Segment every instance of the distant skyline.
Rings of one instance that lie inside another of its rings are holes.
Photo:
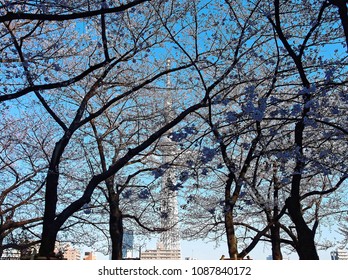
[[[227,245],[223,243],[216,247],[214,242],[210,242],[199,240],[195,241],[191,241],[181,240],[181,257],[183,260],[187,257],[199,260],[219,260],[223,254],[228,257]],[[271,255],[271,247],[266,245],[260,244],[248,255],[254,260],[266,260],[269,255]],[[331,256],[330,253],[336,248],[330,248],[326,250],[319,250],[318,253],[321,260],[331,260]],[[156,239],[154,238],[144,246],[143,250],[156,249]],[[298,256],[295,252],[288,255],[283,252],[284,260],[290,259],[291,260],[298,260]],[[96,251],[97,260],[109,260],[109,257],[97,252]],[[138,257],[138,248],[134,248],[133,257]]]

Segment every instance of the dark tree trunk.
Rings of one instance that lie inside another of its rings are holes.
[[[71,137],[71,133],[66,131],[64,135],[55,145],[50,162],[49,169],[47,173],[46,181],[45,196],[45,204],[43,222],[43,227],[41,239],[42,240],[39,251],[39,255],[43,257],[49,257],[54,255],[55,242],[59,229],[55,224],[58,195],[59,173],[59,166],[61,158],[66,146],[67,146]]]
[[[114,200],[116,201],[111,201],[110,203],[110,207],[109,228],[111,241],[112,249],[112,260],[121,260],[122,258],[123,233],[123,220],[122,213],[119,207],[118,199]]]
[[[49,258],[54,256],[55,244],[58,232],[56,228],[53,223],[50,224],[46,222],[43,229],[41,243],[39,251],[39,256],[42,257]]]
[[[275,220],[278,214],[277,207],[274,208],[273,218],[272,218],[270,213],[267,214],[267,220],[270,226],[270,231],[272,250],[272,259],[275,260],[281,260],[283,259],[281,251],[281,245],[280,230],[280,226],[279,221]]]
[[[286,205],[289,211],[290,216],[295,225],[296,231],[297,231],[298,241],[296,248],[297,252],[299,256],[300,260],[318,260],[319,258],[316,248],[314,240],[314,234],[312,230],[308,227],[302,215],[301,207],[300,202],[292,197],[289,197],[286,201]]]
[[[271,233],[272,252],[272,256],[273,260],[281,260],[283,259],[281,251],[280,231],[280,228],[279,223],[276,223],[272,225],[270,229]]]
[[[43,220],[43,226],[41,239],[41,243],[39,251],[39,255],[42,257],[49,257],[54,255],[55,243],[58,231],[55,226],[55,220],[57,200],[57,188],[58,184],[59,176],[58,172],[56,171],[49,170],[46,181],[45,204],[45,208]]]
[[[116,176],[112,176],[105,181],[107,187],[109,198],[108,196],[109,210],[110,211],[109,218],[109,233],[111,241],[111,260],[122,260],[123,235],[123,216],[120,207],[120,197],[118,191],[119,190],[115,191],[115,187],[114,178]],[[103,156],[102,159],[106,159]]]
[[[278,170],[276,161],[273,164],[273,173],[274,171],[273,178],[274,185],[273,198],[274,203],[273,210],[273,215],[272,222],[273,222],[270,229],[271,234],[272,252],[272,259],[275,260],[281,260],[283,259],[281,251],[280,225],[278,220],[279,210],[278,204],[279,198],[279,191],[280,185],[279,180],[277,174],[277,170]]]
[[[3,238],[1,238],[1,232],[0,235],[0,259],[1,259],[3,252]]]
[[[296,249],[299,256],[300,260],[319,260],[314,240],[315,234],[308,226],[303,216],[301,204],[301,198],[300,193],[302,176],[305,165],[303,157],[303,147],[304,123],[304,119],[308,114],[310,110],[310,107],[303,106],[302,119],[296,123],[295,130],[295,142],[296,146],[299,150],[299,155],[296,159],[296,165],[294,169],[294,173],[292,177],[291,188],[291,195],[286,201],[286,205],[291,219],[295,225],[296,230],[298,238]],[[304,95],[304,104],[310,101],[311,97],[308,95]],[[309,88],[309,84],[303,83],[306,84],[306,88]]]
[[[120,202],[119,193],[115,191],[115,176],[113,175],[105,180],[106,187],[108,192],[109,214],[109,233],[111,241],[111,260],[122,260],[123,230],[123,220],[122,213],[120,209]],[[98,131],[93,120],[92,119],[91,123],[96,139],[103,172],[107,172],[107,167],[105,155],[102,140],[98,135]],[[115,163],[117,156],[117,148],[115,151],[115,155],[113,159],[113,163]]]
[[[304,123],[303,119],[297,123],[295,127],[295,143],[299,150],[300,156],[296,160],[296,165],[294,169],[294,173],[292,178],[291,189],[291,195],[286,201],[286,206],[288,210],[291,219],[295,225],[296,230],[298,238],[296,249],[298,253],[300,260],[318,260],[319,258],[317,253],[315,244],[314,239],[315,235],[313,231],[309,228],[303,216],[301,204],[300,190],[303,170],[305,165],[303,158],[303,139]],[[303,116],[306,116],[310,109],[304,107]],[[304,101],[308,101],[310,97],[305,97]]]
[[[348,51],[348,16],[347,1],[345,0],[330,0],[330,2],[338,8],[339,15],[341,20],[341,22],[345,36],[346,40],[347,48]]]

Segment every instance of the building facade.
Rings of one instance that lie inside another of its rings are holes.
[[[63,259],[70,260],[81,260],[81,255],[80,251],[72,247],[68,246],[64,251],[63,257],[65,258]]]
[[[134,235],[133,231],[129,230],[125,230],[123,235],[122,254],[122,258],[124,259],[131,258],[133,257],[134,239]]]
[[[338,248],[339,249],[335,249],[337,250],[331,252],[331,260],[348,260],[348,252],[346,250]]]
[[[141,252],[140,259],[143,260],[177,260],[181,258],[181,254],[180,250],[166,249],[164,248],[163,244],[159,243],[157,245],[157,249],[153,250],[146,250],[145,252]]]
[[[85,256],[84,256],[83,260],[96,260],[96,256],[92,253],[94,252],[85,252]]]

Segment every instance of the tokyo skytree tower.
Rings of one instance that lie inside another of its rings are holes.
[[[180,240],[178,220],[178,212],[177,191],[175,188],[175,172],[172,168],[168,168],[162,177],[161,190],[160,196],[161,202],[161,227],[168,229],[160,234],[160,243],[163,247],[162,249],[166,250],[177,251],[179,259],[180,257]],[[171,163],[175,157],[176,147],[175,143],[166,135],[161,142],[163,157],[162,162],[165,164]],[[167,89],[165,96],[165,109],[164,113],[166,124],[173,119],[173,109],[172,98],[170,90],[171,86],[170,76],[168,73],[166,85]],[[167,69],[170,69],[171,63],[169,58],[167,61]]]

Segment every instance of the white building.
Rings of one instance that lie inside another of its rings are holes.
[[[345,250],[341,248],[340,248],[336,249],[337,250],[331,252],[331,259],[334,260],[348,260],[348,252]]]
[[[143,260],[177,260],[181,259],[181,255],[180,250],[166,249],[164,248],[163,244],[159,243],[157,245],[157,249],[155,250],[146,250],[145,252],[141,252],[140,259]]]

